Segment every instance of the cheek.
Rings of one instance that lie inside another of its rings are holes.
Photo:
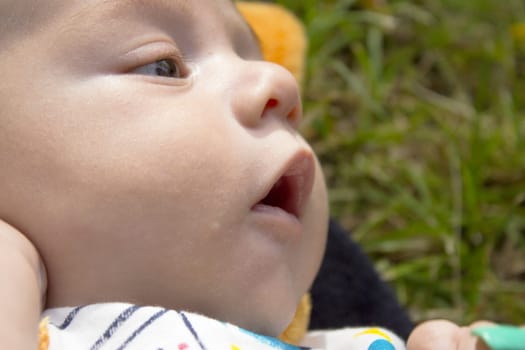
[[[33,186],[31,204],[23,221],[30,221],[36,232],[43,231],[58,233],[74,232],[87,240],[96,239],[92,232],[104,233],[125,239],[123,232],[130,237],[135,232],[138,239],[143,239],[141,233],[159,229],[173,230],[175,222],[190,223],[200,216],[212,215],[220,209],[220,200],[226,196],[227,186],[218,186],[214,184],[234,184],[231,174],[237,172],[235,160],[228,157],[231,152],[226,138],[217,136],[221,132],[210,133],[210,128],[202,118],[192,121],[190,116],[177,118],[173,113],[150,113],[141,119],[133,115],[124,123],[116,123],[110,127],[102,122],[83,123],[90,115],[76,115],[79,121],[69,129],[56,127],[57,132],[50,139],[56,140],[52,146],[39,148],[40,158],[47,160],[45,166],[38,167],[39,173],[52,174],[52,176],[41,176],[36,173],[28,178],[27,183]],[[137,105],[135,115],[141,114]],[[223,170],[232,169],[231,173]]]
[[[198,211],[216,208],[226,193],[229,186],[233,181],[223,169],[236,167],[227,157],[223,156],[228,153],[224,142],[214,142],[206,135],[196,132],[186,135],[169,137],[155,136],[148,138],[143,136],[141,142],[123,141],[121,147],[117,146],[113,156],[102,155],[94,161],[99,171],[91,171],[90,167],[84,170],[90,172],[88,183],[80,186],[90,202],[98,206],[101,200],[111,206],[110,210],[128,212],[133,215],[152,213],[159,216],[174,219],[197,216]],[[206,143],[213,142],[213,147]],[[106,148],[108,154],[111,149]]]
[[[156,250],[160,259],[173,259],[195,249],[191,242],[202,245],[199,239],[204,239],[211,231],[215,222],[224,222],[228,207],[223,205],[229,189],[233,188],[234,181],[224,169],[230,169],[235,173],[236,164],[222,154],[228,154],[227,145],[195,133],[177,138],[158,133],[151,133],[135,139],[124,138],[121,133],[119,142],[114,137],[105,142],[101,139],[94,147],[83,147],[81,152],[69,158],[83,160],[63,164],[63,187],[41,203],[48,214],[34,228],[39,231],[46,230],[45,237],[54,236],[65,244],[47,246],[48,256],[61,256],[67,254],[80,265],[79,270],[91,265],[94,258],[102,264],[114,258],[114,247],[120,247],[119,258],[121,265],[129,265],[152,260],[150,253]],[[41,245],[48,245],[56,239],[46,239]],[[214,142],[214,147],[210,147],[203,139]],[[67,249],[66,253],[56,249]]]

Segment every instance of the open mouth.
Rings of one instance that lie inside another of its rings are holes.
[[[282,176],[273,186],[269,192],[256,206],[265,206],[278,208],[296,217],[299,217],[299,188],[298,175],[292,175],[290,176]]]
[[[284,212],[296,218],[301,217],[302,211],[306,200],[312,189],[314,174],[314,163],[312,157],[301,154],[294,157],[279,177],[264,194],[264,196],[253,206],[252,210],[263,211],[270,211],[274,212],[279,211]]]

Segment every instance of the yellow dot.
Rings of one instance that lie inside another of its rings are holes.
[[[237,346],[232,344],[231,346],[231,350],[242,350]]]

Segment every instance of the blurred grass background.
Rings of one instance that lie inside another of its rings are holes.
[[[503,322],[525,323],[525,1],[521,0],[374,0],[275,0],[298,14],[306,26],[310,44],[305,91],[305,133],[314,146],[324,166],[330,193],[332,212],[372,257],[383,277],[391,283],[415,320],[442,317],[463,323],[482,318]]]

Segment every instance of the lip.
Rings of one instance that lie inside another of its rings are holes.
[[[285,221],[294,225],[301,225],[301,218],[307,201],[312,191],[315,171],[315,167],[314,158],[312,152],[308,150],[301,150],[293,155],[268,182],[261,192],[261,194],[251,209],[254,212],[270,216],[275,221]]]

